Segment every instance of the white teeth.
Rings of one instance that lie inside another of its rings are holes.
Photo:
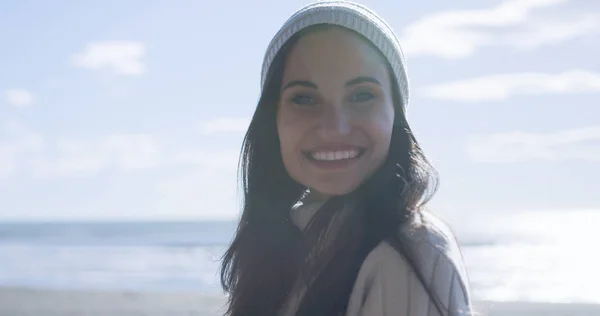
[[[360,154],[358,150],[348,150],[346,151],[339,151],[317,152],[313,152],[311,153],[311,157],[316,160],[325,161],[331,161],[347,159],[351,159],[356,157]]]

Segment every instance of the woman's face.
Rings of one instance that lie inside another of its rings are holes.
[[[277,125],[282,157],[287,172],[293,179],[324,196],[342,195],[353,191],[379,168],[386,159],[390,144],[395,115],[389,71],[374,48],[350,31],[339,28],[332,28],[327,30],[310,33],[299,39],[287,57],[284,70],[277,115]]]

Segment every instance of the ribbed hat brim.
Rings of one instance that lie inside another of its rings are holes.
[[[288,40],[298,32],[308,27],[323,24],[335,25],[349,29],[360,34],[370,41],[382,54],[387,60],[396,78],[404,109],[408,106],[409,98],[408,80],[405,59],[398,39],[391,27],[373,11],[361,5],[346,1],[323,1],[307,5],[294,13],[281,27],[269,44],[264,57],[261,76],[261,87],[264,88],[267,74],[276,55]]]

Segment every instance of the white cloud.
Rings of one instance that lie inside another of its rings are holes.
[[[157,166],[159,162],[160,147],[152,136],[143,134],[114,134],[95,141],[61,140],[56,145],[56,157],[52,165],[53,172],[62,175],[96,174],[108,168],[114,168],[124,171],[128,171],[151,168]]]
[[[504,46],[530,49],[595,33],[600,33],[600,15],[596,13],[578,12],[571,14],[564,9],[554,16],[535,15],[543,8],[553,8],[570,0],[506,0],[490,9],[446,11],[425,16],[403,29],[400,40],[408,56],[422,56],[427,55],[445,58],[463,58],[471,55],[481,48],[488,46]]]
[[[557,161],[570,159],[600,162],[600,126],[591,126],[582,128],[567,130],[551,133],[534,133],[517,131],[513,132],[474,136],[469,139],[467,146],[467,152],[471,159],[478,162],[497,163],[514,163],[534,160]]]
[[[5,137],[0,137],[0,179],[9,177],[20,170],[19,165],[31,161],[31,159],[36,159],[38,155],[42,152],[44,145],[44,139],[37,133],[29,131],[21,124],[14,122],[8,122],[3,125],[1,130],[0,136],[5,135]]]
[[[167,146],[168,142],[158,140],[155,136],[148,134],[136,134],[132,133],[110,134],[94,139],[45,139],[38,133],[30,130],[21,124],[10,122],[0,129],[0,179],[19,173],[35,177],[53,177],[94,176],[108,170],[115,170],[125,172],[153,169],[174,166],[200,166],[215,170],[236,170],[239,154],[239,148],[210,146],[206,144],[183,144],[176,146]]]
[[[229,169],[234,168],[237,166],[240,150],[231,148],[221,149],[203,147],[188,147],[186,148],[181,148],[172,152],[166,159],[166,164],[173,165],[201,165],[218,169]]]
[[[107,68],[121,75],[140,75],[144,73],[145,67],[141,59],[145,53],[145,46],[142,42],[134,41],[101,41],[89,43],[85,48],[84,51],[76,54],[71,57],[71,63],[78,67],[96,70]]]
[[[46,139],[38,133],[30,130],[21,124],[8,121],[0,131],[0,179],[9,177],[17,173],[36,177],[59,176],[94,175],[111,168],[123,171],[152,168],[158,165],[160,161],[160,147],[155,139],[151,135],[139,134],[118,134],[110,135],[94,140],[82,140],[64,139],[53,141]]]
[[[228,168],[227,170],[210,168],[210,167],[202,165],[178,174],[171,175],[156,184],[158,191],[156,205],[156,209],[166,211],[172,218],[178,214],[185,214],[189,217],[203,218],[208,219],[231,219],[236,217],[240,208],[240,197],[236,188],[238,186],[237,175],[234,168]]]
[[[422,90],[422,95],[428,98],[464,102],[501,101],[517,95],[575,94],[580,93],[600,93],[600,73],[578,70],[573,70],[557,74],[535,73],[496,74],[428,86]]]
[[[586,13],[582,13],[575,17],[572,17],[567,20],[557,20],[549,21],[541,19],[537,19],[530,21],[517,32],[497,35],[499,43],[505,44],[524,49],[534,49],[540,46],[565,41],[572,39],[600,33],[600,14]]]
[[[74,197],[65,190],[60,190],[49,205],[33,209],[18,207],[18,198],[1,201],[11,206],[6,214],[0,214],[2,218],[79,219],[123,219],[136,218],[158,219],[162,218],[179,219],[196,218],[215,219],[234,218],[239,209],[239,200],[237,194],[237,163],[239,149],[220,144],[216,147],[190,142],[173,145],[166,139],[161,139],[149,134],[113,134],[92,139],[86,138],[52,139],[30,130],[21,124],[11,122],[0,126],[0,186],[10,186],[12,180],[29,181],[42,185],[93,186],[99,190],[92,197]],[[107,183],[93,179],[99,175],[109,176],[114,183]]]
[[[244,117],[246,118],[238,117],[240,118],[232,117],[226,117],[222,118],[218,118],[202,123],[200,127],[200,132],[203,134],[210,134],[228,132],[232,132],[236,133],[241,132],[245,132],[248,127],[250,122],[250,118]]]
[[[27,90],[23,89],[10,89],[5,92],[6,101],[10,104],[18,107],[22,107],[30,105],[34,103],[34,98],[31,92]]]

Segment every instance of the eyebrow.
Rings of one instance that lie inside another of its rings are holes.
[[[318,86],[314,83],[310,81],[304,80],[295,80],[286,84],[282,90],[282,91],[295,86],[301,86],[316,89],[318,89]]]
[[[373,83],[379,85],[381,85],[380,81],[372,77],[368,76],[360,76],[346,82],[346,87],[348,87],[362,83],[367,82]],[[283,87],[282,91],[295,86],[300,86],[314,89],[318,89],[318,86],[313,82],[306,80],[295,80],[288,83]]]
[[[381,85],[380,81],[372,77],[368,76],[360,76],[348,81],[346,84],[347,87],[355,85],[366,82],[375,83],[373,84]]]

